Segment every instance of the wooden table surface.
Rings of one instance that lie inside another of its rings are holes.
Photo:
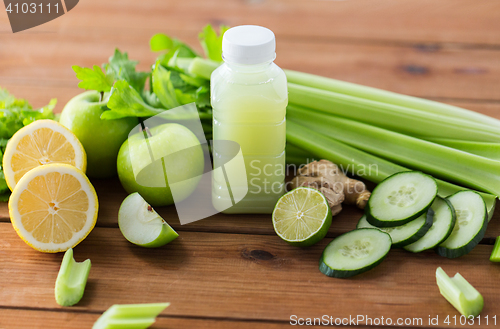
[[[460,327],[459,314],[439,293],[435,281],[435,269],[441,265],[450,276],[458,271],[484,295],[485,304],[481,322],[464,327],[483,328],[489,316],[489,327],[495,327],[493,316],[500,322],[500,266],[488,261],[494,238],[500,234],[500,209],[495,213],[482,243],[468,255],[454,260],[445,259],[432,252],[414,254],[394,249],[381,265],[369,272],[347,280],[328,278],[318,271],[318,257],[331,238],[354,228],[361,211],[348,207],[334,219],[328,237],[313,247],[302,249],[290,246],[274,235],[270,215],[215,216],[181,227],[172,206],[158,210],[180,234],[177,240],[159,249],[144,249],[127,243],[117,227],[117,208],[126,195],[116,179],[93,181],[99,196],[100,210],[96,228],[75,250],[76,260],[92,259],[92,267],[84,298],[75,307],[59,307],[54,300],[54,284],[63,254],[42,254],[30,248],[17,235],[10,224],[6,203],[0,204],[0,328],[89,328],[104,310],[116,303],[172,302],[152,328],[280,328],[290,326],[291,316],[306,318],[329,316],[340,319],[360,316],[391,319],[395,327],[399,318],[407,322],[403,327],[431,327],[428,319],[438,317],[438,327],[449,328]],[[72,11],[53,21],[27,31],[12,34],[5,11],[0,14],[0,85],[38,107],[47,104],[50,98],[58,97],[57,111],[61,111],[65,103],[80,92],[71,65],[89,66],[106,62],[116,46],[140,62],[139,69],[146,70],[157,55],[149,51],[148,40],[155,33],[162,32],[179,37],[199,49],[197,34],[206,23],[230,25],[255,24],[270,27],[277,35],[277,64],[284,68],[300,70],[453,104],[500,118],[500,2],[496,0],[373,0],[330,1],[306,0],[146,0],[86,0],[80,2]],[[443,322],[449,314],[450,324]]]

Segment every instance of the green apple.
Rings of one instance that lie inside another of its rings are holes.
[[[154,206],[165,206],[175,203],[171,190],[171,185],[175,183],[175,192],[176,202],[183,200],[195,190],[203,174],[204,164],[204,157],[203,150],[196,135],[183,125],[172,123],[166,123],[148,130],[148,139],[143,132],[139,132],[129,137],[120,148],[117,161],[118,176],[123,187],[128,193],[139,192],[148,203]]]
[[[87,154],[87,176],[97,178],[103,178],[115,176],[117,172],[116,167],[116,160],[120,147],[127,138],[129,133],[138,123],[138,118],[125,118],[113,120],[101,120],[100,116],[106,108],[107,100],[100,101],[100,94],[96,91],[88,91],[74,97],[67,103],[62,112],[59,122],[73,132],[81,142]]]
[[[118,218],[118,224],[121,232],[128,241],[134,244],[144,247],[154,248],[162,246],[170,242],[179,236],[150,205],[142,198],[140,194],[136,192],[131,194],[124,199],[119,209]]]

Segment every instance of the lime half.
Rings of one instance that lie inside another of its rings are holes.
[[[118,222],[120,230],[127,240],[139,246],[153,248],[163,246],[179,236],[171,226],[161,217],[157,213],[143,198],[139,193],[135,192],[125,198],[120,207],[118,215]]]
[[[317,190],[306,187],[299,187],[283,195],[278,201],[273,212],[272,217],[274,229],[278,236],[290,244],[303,247],[312,245],[324,238],[331,224],[332,218],[331,210],[325,197],[322,193]]]

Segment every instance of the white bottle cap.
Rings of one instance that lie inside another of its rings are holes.
[[[274,60],[276,56],[275,51],[276,46],[274,33],[270,30],[264,27],[252,25],[243,25],[241,26],[233,27],[225,32],[223,36],[222,47],[222,54],[223,58],[226,62],[240,64],[250,65],[263,63]]]

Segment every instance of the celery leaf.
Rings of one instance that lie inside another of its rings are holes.
[[[204,50],[206,57],[212,60],[220,62],[222,61],[222,42],[223,34],[230,28],[222,24],[219,29],[219,36],[213,27],[209,24],[204,27],[204,29],[199,35],[200,42]]]
[[[113,84],[115,75],[112,71],[108,71],[104,73],[99,66],[95,65],[91,68],[80,67],[76,65],[72,66],[72,68],[75,73],[77,78],[81,80],[78,85],[80,88],[88,90],[95,90],[101,92],[109,92]]]
[[[165,109],[158,109],[151,106],[146,103],[141,96],[138,91],[133,88],[126,80],[117,80],[115,83],[111,91],[107,106],[110,109],[105,111],[101,114],[101,119],[116,119],[126,117],[147,117],[162,113]]]

